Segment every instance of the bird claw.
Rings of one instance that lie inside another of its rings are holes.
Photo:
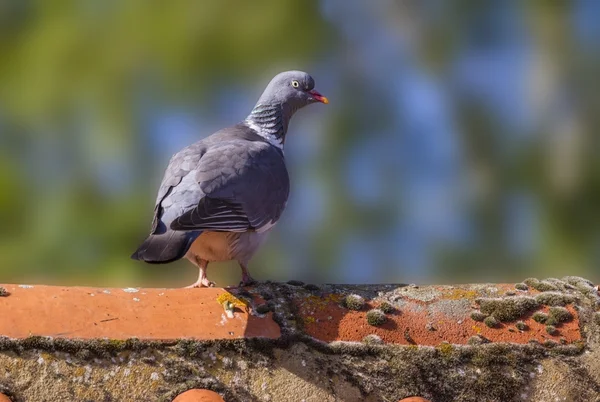
[[[251,286],[256,284],[259,282],[257,281],[251,277],[245,277],[247,278],[243,278],[242,281],[240,281],[238,286],[241,287]]]
[[[198,281],[191,285],[184,287],[187,288],[192,288],[211,287],[215,287],[216,285],[216,283],[208,280],[207,278],[203,278],[203,279]]]

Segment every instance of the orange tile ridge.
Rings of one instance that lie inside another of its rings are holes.
[[[201,389],[191,389],[177,396],[172,402],[225,402],[221,396],[215,392],[209,390]]]
[[[19,339],[35,336],[59,337],[77,339],[106,338],[120,340],[135,338],[142,340],[170,340],[185,339],[206,340],[262,337],[274,339],[280,337],[280,327],[272,320],[271,313],[259,314],[244,306],[245,302],[226,289],[220,288],[186,289],[74,287],[34,285],[10,285],[1,285],[9,295],[0,298],[0,336]],[[222,301],[233,300],[235,305],[228,306],[230,311],[226,311]]]
[[[108,339],[125,340],[133,337],[142,340],[226,340],[261,337],[285,342],[291,336],[327,342],[341,341],[383,344],[437,346],[502,342],[521,344],[536,342],[549,346],[563,344],[581,348],[585,347],[585,323],[600,323],[600,299],[597,286],[582,278],[566,277],[562,279],[537,280],[532,278],[516,284],[485,284],[429,286],[387,284],[381,285],[315,285],[294,281],[283,283],[264,282],[248,288],[158,289],[150,288],[114,288],[11,285],[1,285],[5,295],[0,298],[0,336],[18,339],[41,336],[81,339]]]

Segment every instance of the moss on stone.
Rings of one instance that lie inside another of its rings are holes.
[[[398,400],[399,396],[421,394],[435,401],[478,400],[483,395],[489,400],[506,401],[519,400],[524,388],[532,384],[530,375],[542,361],[566,362],[575,370],[585,371],[584,359],[574,357],[586,347],[584,342],[544,348],[537,342],[526,345],[506,344],[484,344],[488,341],[482,336],[472,337],[467,343],[477,346],[443,344],[439,347],[387,345],[372,343],[366,338],[361,342],[335,342],[330,344],[309,337],[300,331],[294,300],[301,300],[309,294],[307,289],[279,284],[268,285],[260,283],[255,292],[269,292],[277,306],[274,317],[281,327],[282,337],[276,340],[243,339],[206,341],[185,340],[178,343],[150,343],[146,341],[106,341],[91,346],[90,341],[56,340],[33,338],[23,345],[22,341],[0,338],[0,349],[17,352],[0,354],[0,358],[14,358],[30,363],[29,375],[42,376],[47,383],[57,380],[53,370],[41,370],[36,361],[40,355],[33,345],[61,352],[51,352],[57,359],[51,363],[62,365],[61,379],[71,378],[78,367],[92,366],[94,376],[105,367],[136,370],[141,365],[151,372],[114,379],[105,384],[99,374],[93,388],[83,381],[73,384],[73,395],[60,395],[67,400],[147,400],[172,401],[177,394],[191,388],[207,388],[220,393],[226,401],[235,402],[269,398],[276,400],[289,391],[290,387],[274,388],[268,381],[275,375],[279,384],[301,377],[303,387],[325,390],[333,399],[336,391],[327,389],[327,378],[336,378],[335,388],[356,388],[357,395],[343,400]],[[332,287],[339,298],[332,303],[340,303],[346,294],[357,292],[369,299],[385,300],[389,288],[349,287]],[[104,388],[111,392],[116,388],[112,383],[123,384],[131,395],[129,399],[116,394],[104,395],[99,390]],[[589,304],[582,304],[581,318],[587,325],[592,314]],[[286,361],[290,375],[284,378],[278,373],[281,361]],[[97,352],[108,351],[116,358],[98,359]],[[160,381],[144,382],[154,371],[159,373]],[[305,377],[301,373],[318,371],[324,375]],[[591,380],[583,384],[585,392],[595,386]],[[261,384],[267,382],[269,391],[261,395]],[[22,393],[28,384],[12,388],[17,393]],[[143,354],[149,350],[153,351],[150,357]],[[20,371],[9,370],[13,376]],[[581,334],[588,338],[591,331]],[[318,378],[326,378],[322,384]]]
[[[543,292],[535,296],[536,301],[540,304],[544,305],[553,306],[564,306],[571,303],[575,303],[576,299],[573,295],[557,292]]]
[[[386,314],[390,314],[394,312],[395,311],[395,307],[391,304],[388,302],[382,302],[378,307],[380,310]]]
[[[362,341],[364,343],[370,345],[378,345],[383,344],[383,341],[381,337],[375,334],[372,334],[365,336]]]
[[[548,318],[546,323],[550,325],[556,325],[572,320],[573,316],[566,308],[562,307],[551,307],[548,314]]]
[[[567,285],[562,281],[554,278],[550,278],[546,280],[539,280],[535,278],[529,278],[523,281],[523,282],[530,287],[541,292],[548,291],[556,291],[562,289],[566,289],[565,285]]]
[[[558,345],[552,348],[550,352],[550,356],[575,356],[580,355],[583,350],[578,344],[566,344],[564,345]]]
[[[557,286],[547,281],[540,281],[533,286],[533,288],[541,292],[550,291],[554,291],[558,290]]]
[[[526,323],[522,321],[518,321],[515,323],[515,327],[520,331],[523,331],[528,330],[528,327]]]
[[[533,297],[519,296],[518,297],[504,298],[481,298],[476,300],[480,307],[481,312],[487,315],[493,315],[498,320],[502,322],[508,322],[516,320],[525,315],[539,306],[538,302]]]
[[[584,278],[579,277],[575,276],[567,276],[563,278],[563,280],[574,287],[583,294],[588,297],[597,297],[598,295],[597,291],[595,290],[593,282],[590,281]]]
[[[345,307],[351,310],[359,311],[360,310],[364,307],[365,303],[365,302],[364,298],[359,295],[355,294],[349,294],[351,295],[347,295],[344,299],[344,303],[343,303]]]
[[[563,281],[568,283],[576,287],[584,287],[589,288],[594,286],[593,282],[584,278],[576,276],[566,276],[562,278]]]
[[[476,335],[471,337],[467,340],[467,344],[473,346],[485,344],[490,342],[488,339],[480,335]]]
[[[385,323],[387,319],[384,312],[379,309],[373,309],[368,312],[367,311],[366,317],[368,324],[374,326],[379,326]]]
[[[437,346],[437,348],[443,356],[448,357],[454,350],[454,349],[453,345],[448,342],[444,341]]]
[[[489,316],[484,319],[484,324],[490,328],[494,328],[498,326],[499,322],[494,316]]]
[[[543,324],[547,322],[548,316],[546,313],[541,312],[537,312],[533,314],[532,319],[537,322]]]
[[[540,281],[536,278],[528,278],[523,281],[527,286],[532,287],[534,286],[532,285],[539,283]]]
[[[558,334],[558,331],[556,327],[552,325],[546,325],[546,327],[545,328],[547,333],[551,335],[555,335]]]
[[[517,290],[526,291],[530,288],[524,283],[518,283],[514,285]]]
[[[475,321],[479,322],[483,322],[488,316],[488,315],[481,313],[483,312],[477,311],[473,311],[472,313],[471,311],[470,317]]]
[[[261,290],[259,293],[262,298],[267,301],[272,300],[274,297],[274,295],[272,291],[267,289],[261,289]]]
[[[307,365],[305,370],[317,368],[332,376],[336,373],[342,373],[339,379],[342,385],[357,387],[361,394],[375,400],[395,400],[395,395],[412,393],[420,389],[427,389],[441,401],[457,400],[458,396],[474,400],[484,392],[495,400],[514,400],[519,396],[518,391],[528,384],[529,374],[544,356],[573,353],[574,349],[563,352],[557,347],[550,349],[540,349],[540,345],[484,345],[485,338],[477,337],[477,346],[459,346],[443,343],[437,347],[406,347],[365,343],[337,342],[330,344],[288,334],[286,345],[270,340],[268,344],[280,344],[276,351],[285,361],[292,361],[300,367],[300,361],[306,361]],[[171,401],[178,394],[187,389],[196,388],[206,388],[221,393],[226,400],[234,402],[253,400],[261,396],[249,387],[259,386],[272,375],[271,368],[277,366],[276,358],[264,354],[263,347],[248,339],[231,341],[182,341],[176,346],[163,345],[163,351],[153,350],[157,359],[156,364],[164,370],[159,383],[146,400]],[[111,364],[124,368],[132,368],[145,362],[134,352]],[[220,359],[230,359],[233,367],[244,364],[236,384],[231,383],[231,367],[218,368]],[[88,384],[78,384],[76,391],[77,400],[102,400],[97,393],[85,398],[80,393]],[[388,361],[389,370],[381,370],[381,365],[364,363],[369,356],[378,357],[372,361]],[[122,379],[127,388],[138,387],[139,377],[135,377],[136,384],[128,383],[135,380],[133,375]],[[64,375],[74,377],[72,373],[80,367],[77,362]],[[390,383],[392,388],[378,389],[376,384]],[[217,355],[217,368],[211,368],[213,355]],[[175,349],[185,345],[181,354],[172,354]],[[280,389],[270,396],[277,398],[282,396]],[[79,377],[84,376],[86,370],[78,370]],[[443,385],[439,381],[440,375],[445,379]],[[137,347],[134,340],[129,346]],[[112,400],[125,400],[114,396]],[[109,366],[111,360],[104,360]],[[148,383],[140,383],[143,388]],[[118,343],[119,348],[126,345]],[[151,371],[157,369],[150,366]]]
[[[53,342],[52,338],[48,337],[40,336],[30,336],[22,340],[21,345],[26,349],[53,350]]]
[[[600,325],[600,312],[595,312],[593,315],[593,319],[596,324],[599,325]]]

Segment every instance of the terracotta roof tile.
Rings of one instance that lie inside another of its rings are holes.
[[[10,296],[0,298],[0,327],[3,335],[12,338],[26,338],[33,335],[82,339],[105,338],[121,340],[132,338],[147,340],[167,340],[189,338],[201,340],[247,338],[256,337],[277,338],[281,335],[279,327],[271,318],[271,313],[261,316],[251,313],[241,304],[234,307],[232,319],[227,317],[227,313],[217,299],[224,296],[235,299],[234,295],[222,288],[190,289],[158,289],[70,287],[50,286],[4,285]]]
[[[221,396],[215,392],[209,390],[201,389],[193,389],[185,392],[177,396],[172,402],[225,402]]]

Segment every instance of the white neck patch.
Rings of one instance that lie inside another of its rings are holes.
[[[250,119],[243,120],[247,126],[255,131],[259,135],[264,138],[272,145],[282,150],[283,150],[283,137],[278,138],[272,131],[266,130],[255,122]]]

